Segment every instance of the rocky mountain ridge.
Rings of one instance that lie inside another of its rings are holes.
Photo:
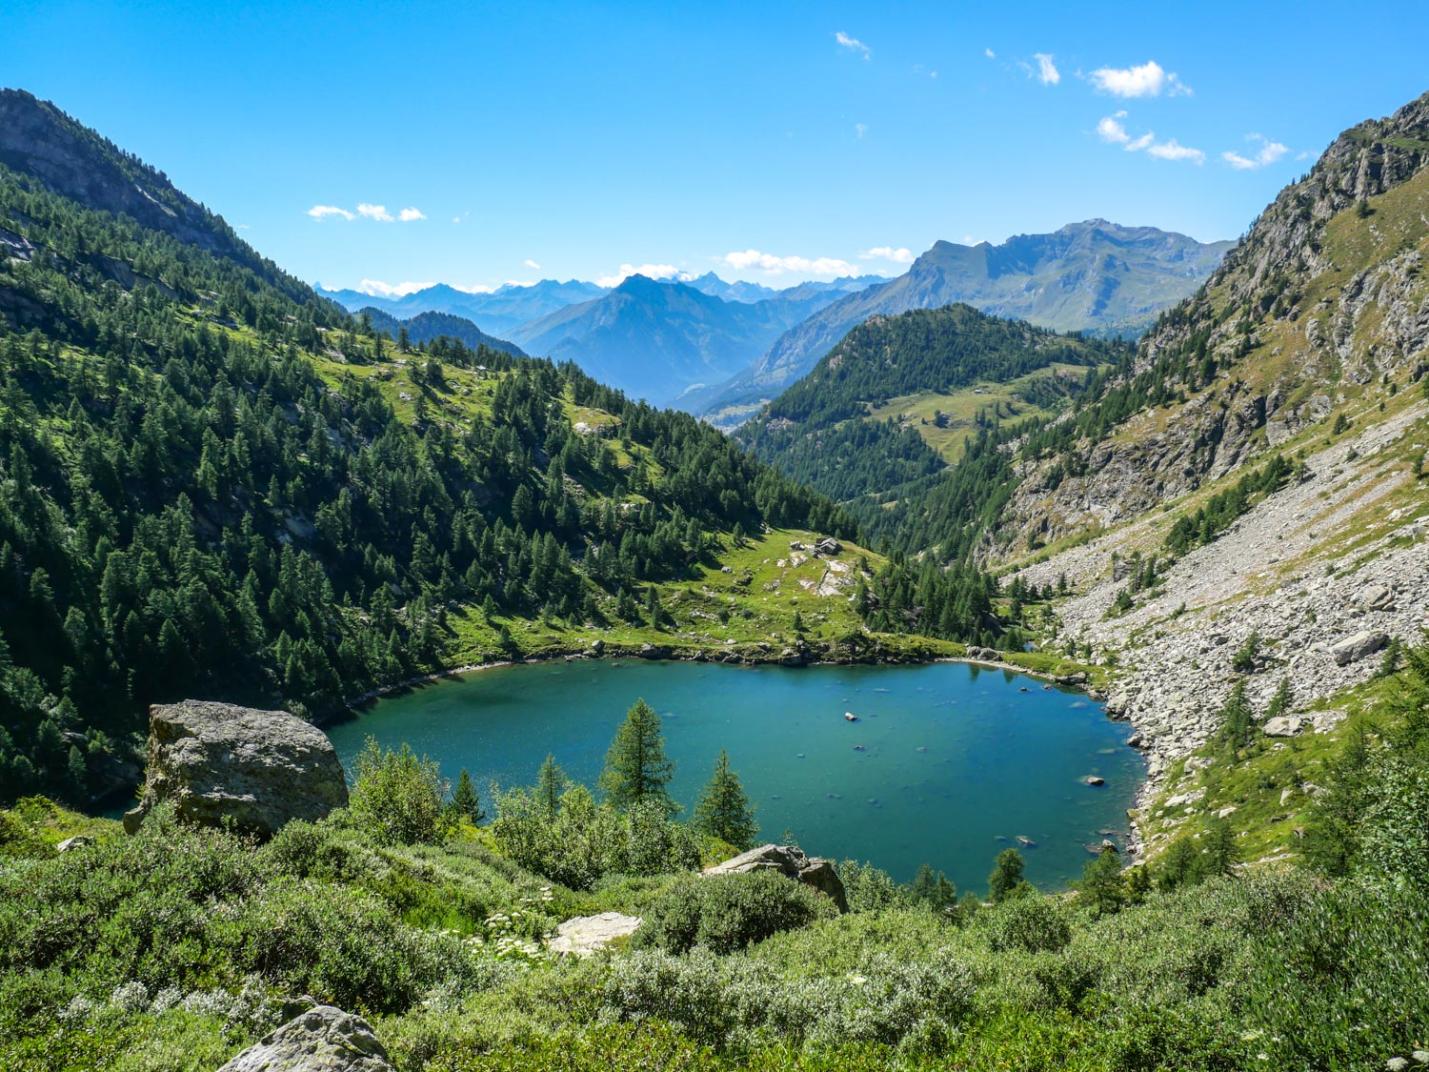
[[[1142,795],[1143,824],[1155,817],[1149,848],[1170,840],[1204,795],[1197,753],[1221,730],[1223,704],[1239,685],[1272,740],[1332,730],[1344,715],[1342,696],[1377,675],[1386,649],[1420,643],[1429,623],[1429,485],[1424,472],[1429,426],[1429,286],[1420,268],[1429,252],[1429,99],[1428,94],[1383,121],[1363,123],[1340,136],[1305,178],[1285,189],[1197,295],[1166,315],[1138,347],[1135,360],[1102,399],[1145,400],[1106,434],[1082,436],[1066,448],[1016,462],[1020,480],[982,552],[1033,585],[1069,583],[1074,593],[1060,609],[1054,644],[1082,649],[1116,670],[1108,709],[1131,722],[1148,755],[1150,780]],[[1253,498],[1222,532],[1204,528],[1188,550],[1167,537],[1180,518],[1193,526],[1200,510],[1276,457],[1294,466],[1288,479]],[[1283,680],[1291,695],[1283,710],[1267,711]],[[1290,785],[1287,800],[1314,789]]]
[[[1230,242],[1200,243],[1189,237],[1151,227],[1129,227],[1095,219],[1067,225],[1052,234],[1014,236],[1000,245],[935,242],[902,276],[842,299],[782,335],[761,358],[704,402],[706,415],[730,408],[732,420],[750,411],[750,403],[769,398],[806,373],[851,329],[874,314],[888,315],[964,302],[990,315],[1023,319],[1042,327],[1133,338],[1169,305],[1191,294],[1217,263]]]

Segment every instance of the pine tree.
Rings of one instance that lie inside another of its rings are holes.
[[[1111,848],[1104,848],[1097,857],[1086,865],[1080,884],[1081,893],[1097,916],[1112,914],[1119,910],[1127,898],[1127,888],[1116,851]]]
[[[460,772],[457,784],[451,800],[451,807],[458,816],[468,819],[474,824],[481,822],[486,817],[480,806],[478,794],[469,772],[463,768]]]
[[[1031,888],[1024,877],[1025,863],[1021,855],[1016,849],[1009,848],[1000,852],[996,859],[995,866],[989,877],[989,899],[995,903],[999,903],[1022,893]]]
[[[569,780],[563,771],[556,763],[552,754],[548,754],[541,766],[538,773],[536,788],[537,801],[548,816],[554,816],[558,810],[560,797],[569,784]]]
[[[727,752],[721,748],[712,776],[696,806],[694,823],[698,829],[741,850],[752,848],[758,829],[751,807],[738,776],[730,767]]]
[[[639,699],[630,709],[609,750],[600,782],[609,802],[622,809],[647,801],[659,802],[671,815],[678,809],[665,789],[673,776],[673,763],[666,758],[659,716],[643,699]]]

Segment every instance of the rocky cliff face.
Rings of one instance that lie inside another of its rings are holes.
[[[1196,295],[1172,311],[1142,340],[1131,378],[1168,385],[1172,404],[1145,409],[1106,438],[1078,444],[1074,477],[1057,482],[1065,457],[1024,466],[1022,484],[1008,510],[1000,542],[1007,548],[1031,532],[1048,542],[1086,528],[1115,524],[1219,477],[1330,415],[1369,384],[1406,371],[1416,379],[1429,357],[1429,277],[1421,270],[1429,249],[1429,98],[1427,94],[1384,120],[1363,123],[1339,136],[1305,178],[1285,189]]]

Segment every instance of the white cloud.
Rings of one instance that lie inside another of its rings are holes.
[[[436,285],[431,281],[408,281],[392,284],[379,280],[363,278],[355,289],[364,294],[389,298],[401,297]]]
[[[1187,160],[1203,165],[1206,154],[1201,150],[1183,146],[1173,137],[1161,143],[1156,141],[1154,133],[1150,131],[1134,136],[1127,131],[1124,121],[1129,113],[1123,110],[1100,119],[1096,129],[1101,140],[1110,144],[1121,145],[1126,152],[1145,152],[1157,158],[1176,161]]]
[[[863,139],[869,129],[866,124],[860,122],[854,124],[855,133],[857,138]]]
[[[365,218],[383,222],[392,222],[394,218],[387,211],[384,205],[368,203],[358,203],[357,208],[357,214]]]
[[[1135,98],[1160,95],[1165,90],[1170,96],[1189,95],[1193,92],[1175,73],[1168,73],[1155,60],[1149,60],[1145,63],[1126,68],[1100,68],[1091,72],[1090,78],[1095,88],[1100,91],[1124,98]]]
[[[884,246],[872,248],[864,251],[860,255],[860,259],[867,260],[882,260],[900,264],[911,264],[915,258],[911,250],[905,247],[897,247]]]
[[[1183,146],[1173,137],[1166,141],[1147,144],[1145,150],[1148,154],[1161,159],[1176,161],[1188,160],[1198,165],[1203,164],[1205,160],[1205,153],[1199,149]]]
[[[400,210],[397,218],[402,222],[412,222],[426,219],[425,214],[415,207],[407,207]]]
[[[871,57],[871,50],[865,43],[843,31],[837,31],[834,35],[836,42],[842,47],[854,52],[860,53],[866,61]]]
[[[682,274],[676,266],[668,264],[653,264],[649,263],[638,265],[623,263],[617,272],[609,275],[598,277],[595,282],[601,287],[615,287],[632,275],[641,275],[653,279],[666,279],[680,277]]]
[[[320,220],[331,217],[339,217],[346,220],[354,219],[353,214],[347,210],[336,206],[319,204],[311,207],[306,213],[315,220]]]
[[[1097,123],[1097,132],[1103,141],[1116,144],[1126,144],[1131,140],[1121,120],[1128,114],[1124,111],[1119,111],[1112,116],[1104,117]]]
[[[1250,157],[1233,151],[1226,151],[1221,154],[1223,160],[1236,170],[1254,170],[1273,164],[1289,152],[1288,147],[1281,143],[1273,141],[1258,133],[1248,134],[1246,140],[1259,145]]]
[[[810,258],[796,255],[781,256],[752,249],[741,251],[732,251],[721,258],[725,265],[739,271],[754,270],[768,276],[778,276],[791,273],[813,276],[835,277],[856,274],[857,267],[843,259],[827,257]]]
[[[541,265],[533,259],[528,258],[523,261],[524,266],[533,270],[540,270]]]
[[[984,48],[984,56],[990,60],[996,59],[996,53],[993,49],[989,48]]]
[[[1035,53],[1033,58],[1037,61],[1038,67],[1036,76],[1043,85],[1055,85],[1060,82],[1061,76],[1054,62],[1053,55],[1049,53]]]

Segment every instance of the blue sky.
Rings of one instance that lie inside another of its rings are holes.
[[[542,277],[611,279],[636,266],[781,284],[853,270],[892,273],[936,239],[995,241],[1095,216],[1182,231],[1204,240],[1233,237],[1347,125],[1386,114],[1429,88],[1429,4],[1383,0],[1357,13],[1341,3],[1077,4],[645,4],[81,3],[62,0],[6,0],[0,8],[0,84],[32,90],[162,169],[184,190],[220,212],[258,248],[297,275],[332,286],[443,281],[474,288]]]

